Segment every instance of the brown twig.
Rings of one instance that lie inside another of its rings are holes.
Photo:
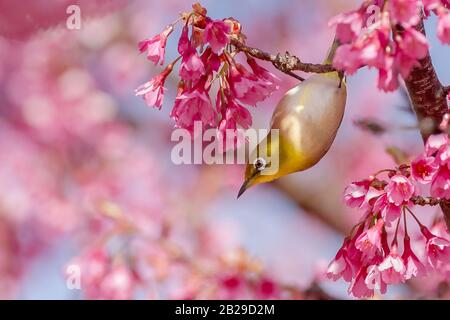
[[[414,196],[416,197],[412,197],[411,200],[415,205],[426,206],[434,206],[446,203],[449,200],[443,199],[430,197]]]
[[[286,73],[288,75],[289,75],[299,80],[299,81],[303,81],[306,79],[298,75],[291,71],[285,71],[287,72],[283,72]]]
[[[336,71],[336,70],[332,65],[322,64],[305,63],[301,61],[298,57],[292,55],[287,52],[284,54],[273,54],[265,52],[259,49],[250,47],[245,45],[242,41],[236,38],[231,38],[231,44],[236,47],[237,50],[244,52],[253,57],[262,60],[271,62],[276,68],[283,72],[287,74],[295,77],[299,80],[299,76],[295,75],[292,71],[301,71],[309,73],[326,73]]]
[[[420,124],[425,120],[431,120],[432,126],[420,126],[421,130],[421,134],[424,141],[432,134],[439,131],[438,126],[443,116],[448,112],[448,108],[446,96],[448,92],[448,87],[444,87],[440,82],[433,66],[429,52],[426,57],[420,60],[418,65],[413,68],[409,76],[405,80],[405,84],[414,110]],[[450,202],[441,202],[440,204],[448,229],[450,230]],[[417,25],[417,30],[425,35],[423,20]],[[402,32],[400,29],[398,32]]]

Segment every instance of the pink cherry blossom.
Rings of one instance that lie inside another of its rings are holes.
[[[347,254],[348,259],[352,265],[353,269],[354,273],[355,272],[360,269],[361,269],[363,263],[361,257],[362,257],[362,253],[356,246],[356,242],[359,237],[364,231],[364,224],[361,224],[361,225],[357,230],[351,239],[347,246],[346,254]]]
[[[386,92],[391,92],[397,89],[399,85],[398,76],[398,71],[393,69],[392,70],[392,65],[391,63],[388,67],[384,68],[380,68],[378,71],[378,78],[377,87],[382,90]]]
[[[394,23],[402,24],[404,26],[414,26],[418,24],[420,18],[419,15],[419,2],[416,0],[389,0],[388,2],[389,8],[389,12],[391,16]]]
[[[351,264],[347,256],[347,247],[351,241],[349,239],[345,239],[343,245],[337,253],[333,261],[329,265],[327,271],[327,277],[332,280],[335,281],[342,277],[345,281],[350,282],[352,278],[353,273]]]
[[[220,67],[221,63],[220,57],[217,54],[213,53],[210,47],[209,47],[202,53],[201,58],[203,63],[206,69],[206,72],[210,74],[214,71],[218,71]]]
[[[194,121],[200,121],[203,128],[209,125],[214,127],[215,123],[216,114],[212,106],[210,98],[207,92],[199,85],[188,91],[183,92],[177,96],[174,107],[171,113],[171,117],[175,120],[177,127],[187,129],[192,133],[194,129]]]
[[[414,179],[419,182],[423,184],[427,184],[431,182],[436,173],[438,169],[438,165],[435,162],[435,157],[428,157],[425,155],[421,155],[415,159],[411,164],[411,174]]]
[[[361,180],[363,181],[354,182],[347,186],[344,192],[344,200],[348,206],[353,207],[357,207],[361,209],[366,209],[371,207],[376,199],[378,197],[384,192],[382,191],[370,186],[372,180]]]
[[[225,109],[225,114],[222,120],[225,120],[226,122],[230,122],[234,123],[233,127],[239,126],[245,129],[247,129],[251,126],[252,122],[251,114],[247,109],[240,105],[230,97],[228,100],[228,103]]]
[[[428,53],[428,49],[429,47],[428,42],[424,34],[412,28],[404,29],[404,32],[396,37],[397,51],[395,55],[395,60],[393,61],[403,78],[407,78],[410,72],[413,67],[419,64],[418,60],[424,58]]]
[[[349,294],[351,294],[356,297],[359,298],[368,298],[373,296],[374,294],[374,289],[369,288],[366,282],[366,277],[368,276],[368,272],[367,267],[359,270],[348,289]],[[374,282],[370,277],[369,283],[374,283]],[[384,289],[384,286],[378,286],[382,289]],[[372,287],[375,287],[375,283],[374,286]]]
[[[450,45],[450,14],[447,10],[439,15],[439,17],[437,29],[437,34],[439,39],[442,43]]]
[[[424,226],[422,226],[421,229],[422,234],[426,237],[426,255],[428,259],[430,266],[434,268],[438,267],[438,263],[450,263],[450,241],[442,237],[438,237],[433,234]]]
[[[394,244],[391,248],[390,252],[380,264],[378,267],[378,269],[381,273],[382,278],[385,283],[390,284],[397,284],[405,281],[404,277],[405,271],[406,273],[406,268],[402,259],[398,254],[397,251],[398,250],[397,245]]]
[[[229,43],[229,39],[228,35],[230,31],[230,27],[224,21],[220,20],[211,20],[207,22],[204,32],[204,37],[206,42],[208,42],[212,50],[215,54],[221,54],[225,46]]]
[[[430,192],[433,197],[450,199],[450,170],[447,165],[445,165],[440,167],[440,168],[435,175],[431,183],[431,185]]]
[[[273,88],[273,84],[262,80],[252,73],[242,65],[238,63],[234,63],[230,65],[228,80],[231,86],[231,90],[236,98],[243,103],[251,105],[256,105],[256,103],[260,102],[267,98],[272,92]]]
[[[167,77],[171,70],[167,69],[149,81],[138,87],[135,91],[136,96],[142,95],[147,105],[151,107],[153,106],[159,109],[161,109],[163,102],[164,94],[166,90],[164,86],[165,81]]]
[[[255,76],[261,80],[260,83],[263,87],[264,86],[269,95],[273,93],[275,91],[279,89],[279,85],[280,79],[266,69],[257,64],[256,60],[252,58],[247,58],[247,62],[250,66]]]
[[[408,28],[397,38],[397,42],[400,48],[404,53],[413,58],[418,59],[422,59],[427,55],[429,46],[428,42],[424,34],[414,29]]]
[[[151,39],[149,39],[139,42],[138,46],[141,53],[145,51],[147,52],[147,58],[155,64],[155,65],[159,63],[162,65],[164,64],[165,49],[167,41],[168,36],[172,33],[173,29],[173,25],[169,25],[162,33],[158,35]]]
[[[373,25],[374,29],[369,32],[364,34],[355,41],[353,45],[354,49],[359,52],[360,60],[369,67],[382,68],[391,68],[391,60],[385,60],[391,57],[387,49],[390,44],[390,21],[386,15],[382,15],[375,25]]]
[[[187,51],[191,49],[192,49],[191,46],[188,34],[189,30],[188,26],[186,25],[185,25],[182,30],[178,44],[178,52],[182,55],[184,56]]]
[[[418,60],[424,57],[428,51],[428,44],[425,36],[411,27],[419,22],[419,9],[417,0],[398,0],[389,2],[390,14],[386,12],[382,13],[379,19],[371,26],[365,29],[361,28],[361,10],[344,13],[332,19],[331,24],[337,24],[337,35],[345,43],[337,49],[333,64],[337,68],[351,74],[364,65],[378,69],[378,88],[388,92],[398,88],[400,73],[405,79],[414,65],[418,65]],[[402,34],[398,34],[393,42],[391,35],[391,19],[403,25],[405,29]]]
[[[409,236],[405,235],[404,240],[404,251],[402,257],[405,266],[404,279],[408,280],[414,277],[420,277],[426,275],[426,268],[417,257],[412,250]]]
[[[360,53],[349,44],[344,44],[337,48],[335,56],[333,60],[333,66],[339,70],[343,70],[350,75],[355,73],[363,64],[363,62],[360,56]]]
[[[184,53],[181,64],[179,74],[182,79],[188,81],[192,81],[196,82],[202,76],[206,73],[204,65],[202,59],[198,55],[196,50],[192,49]]]
[[[372,62],[374,67],[378,68],[378,80],[377,87],[385,92],[389,92],[393,91],[397,89],[399,85],[399,72],[409,72],[415,61],[410,59],[409,56],[401,55],[394,56],[391,54],[378,53],[376,58]],[[398,64],[399,59],[402,63]],[[404,63],[407,62],[407,65]]]
[[[450,164],[450,145],[448,144],[439,149],[438,153],[436,155],[437,162],[439,163],[441,167],[446,165],[449,166]]]
[[[374,204],[378,198],[379,197],[384,194],[384,190],[380,190],[371,186],[368,191],[366,195],[363,203],[360,208],[362,209],[367,208],[369,209],[373,207]]]
[[[355,48],[358,52],[361,63],[365,64],[370,67],[382,68],[391,69],[391,64],[387,63],[393,60],[385,60],[392,57],[385,54],[385,50],[382,44],[378,35],[378,32],[374,32],[374,33],[363,39],[355,44]]]
[[[361,207],[364,202],[367,193],[368,193],[371,182],[370,180],[363,180],[361,181],[353,182],[346,187],[344,191],[344,198],[346,205],[353,208],[357,207]]]
[[[445,220],[441,219],[440,219],[433,221],[433,222],[430,229],[431,232],[436,235],[444,238],[450,236],[450,230],[447,229]]]
[[[251,115],[247,109],[240,105],[230,96],[227,97],[227,102],[225,106],[222,105],[219,91],[217,101],[217,109],[221,110],[222,118],[218,126],[218,138],[223,140],[223,145],[226,151],[227,150],[233,147],[239,147],[243,143],[245,138],[242,132],[238,132],[236,128],[240,127],[244,129],[248,129],[252,123],[252,119]]]
[[[350,67],[351,70],[345,69],[348,73],[354,71],[357,66],[367,65],[369,67],[374,67],[378,69],[378,88],[387,91],[394,91],[398,86],[398,71],[395,67],[392,52],[390,36],[390,22],[387,15],[383,14],[370,31],[364,33],[351,44],[351,48],[349,48],[340,53],[340,48],[338,48],[334,64],[341,59],[343,65]],[[346,58],[350,61],[345,61]]]
[[[350,12],[342,13],[332,18],[329,22],[329,26],[333,26],[336,25],[336,35],[341,43],[347,43],[353,40],[360,34],[363,24],[363,17],[359,11],[352,11]]]
[[[384,221],[379,218],[375,225],[370,228],[366,231],[361,234],[356,240],[355,245],[357,249],[361,251],[364,260],[369,260],[371,259],[382,250],[382,229],[384,225]]]
[[[418,65],[419,63],[417,59],[410,56],[404,51],[400,49],[399,49],[394,58],[393,63],[393,67],[395,64],[395,73],[397,76],[400,75],[404,78],[407,78],[410,72],[413,67]],[[391,91],[396,89],[395,86]],[[395,79],[396,81],[399,79]]]
[[[383,294],[385,293],[387,289],[387,285],[382,276],[382,274],[379,268],[379,266],[375,265],[370,265],[367,269],[367,274],[364,280],[365,283],[368,289],[372,290],[372,294],[369,296],[373,296],[374,290],[376,290],[381,291],[379,292]]]
[[[409,199],[413,196],[414,192],[414,186],[412,182],[406,177],[400,174],[396,174],[398,175],[393,176],[388,184],[385,189],[387,193],[388,200],[398,206],[405,203],[409,201]]]
[[[449,139],[447,134],[438,134],[436,135],[431,135],[429,136],[425,145],[425,149],[426,153],[427,156],[431,156],[433,155],[439,150],[444,147],[448,146],[449,142]]]
[[[373,206],[373,211],[376,212],[380,212],[381,216],[384,220],[386,225],[390,227],[391,223],[399,217],[401,213],[401,207],[389,201],[386,193],[384,193],[384,194],[377,198]]]

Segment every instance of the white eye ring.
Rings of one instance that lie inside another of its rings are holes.
[[[257,158],[253,163],[254,166],[257,170],[262,171],[266,166],[266,162],[264,158]]]

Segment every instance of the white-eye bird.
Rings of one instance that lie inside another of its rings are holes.
[[[250,187],[257,184],[268,182],[291,173],[305,170],[315,165],[327,152],[333,143],[344,114],[347,93],[345,79],[336,72],[332,72],[313,75],[288,91],[279,102],[274,111],[271,122],[271,129],[279,129],[279,139],[272,140],[270,133],[253,151],[250,159],[257,159],[247,163],[245,173],[245,180],[238,194],[238,198]],[[331,64],[336,50],[339,45],[338,41],[335,39],[323,64]],[[271,168],[270,160],[275,153],[278,153],[278,171]]]

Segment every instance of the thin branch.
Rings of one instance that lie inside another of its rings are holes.
[[[294,71],[301,71],[309,73],[326,73],[330,72],[337,71],[332,65],[320,64],[306,63],[302,62],[298,57],[292,55],[287,52],[284,54],[273,54],[265,52],[259,49],[246,46],[243,42],[236,38],[231,38],[231,44],[235,46],[237,50],[244,52],[253,57],[262,60],[271,62],[276,68],[285,73],[297,78],[299,77],[292,73]]]
[[[444,204],[449,201],[447,199],[443,199],[430,197],[414,196],[416,197],[412,197],[411,200],[415,205],[426,206],[434,206],[442,204]]]
[[[287,73],[286,74],[291,76],[299,80],[299,81],[303,81],[306,79],[298,75],[291,71],[286,71],[283,73]]]

